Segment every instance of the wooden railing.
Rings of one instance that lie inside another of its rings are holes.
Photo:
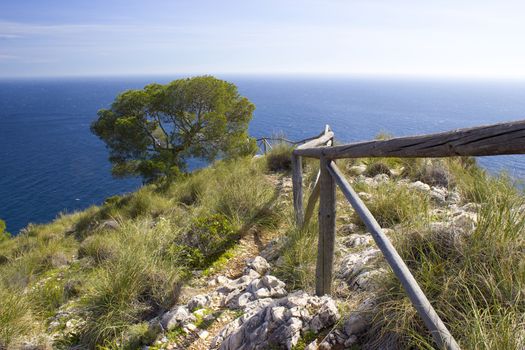
[[[525,120],[420,136],[397,138],[333,146],[334,134],[328,125],[321,135],[299,146],[293,151],[292,160],[293,199],[296,223],[301,228],[308,224],[317,201],[319,198],[319,235],[316,274],[316,294],[322,295],[331,293],[336,225],[336,185],[338,185],[349,202],[367,227],[386,260],[401,283],[413,305],[421,317],[439,347],[449,349],[459,349],[458,345],[432,306],[402,259],[369,210],[352,188],[333,160],[343,158],[380,157],[440,157],[463,156],[486,156],[525,153]],[[302,157],[318,158],[320,162],[320,170],[307,204],[306,211],[303,210]]]
[[[306,144],[310,141],[315,140],[323,136],[325,134],[323,131],[320,135],[304,139],[298,141],[294,141],[281,137],[276,136],[274,137],[261,137],[256,139],[257,144],[262,153],[265,154],[273,148],[272,143],[275,142],[280,143],[284,143],[292,146],[296,146]],[[312,147],[311,145],[307,147]]]

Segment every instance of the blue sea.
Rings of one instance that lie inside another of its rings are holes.
[[[118,93],[126,89],[139,88],[151,82],[165,83],[178,77],[142,77],[135,78],[48,79],[0,81],[0,218],[5,219],[9,232],[16,233],[30,222],[41,223],[50,221],[61,212],[70,212],[103,202],[106,197],[135,190],[142,184],[139,179],[112,179],[105,145],[90,133],[89,127],[99,108],[107,108]],[[249,133],[256,137],[282,133],[293,139],[300,139],[318,134],[329,123],[339,140],[349,142],[370,139],[382,131],[398,136],[426,133],[512,120],[525,119],[525,82],[412,80],[317,77],[244,77],[222,76],[237,84],[241,93],[255,103],[256,109]],[[525,174],[525,156],[501,156],[480,159],[480,163],[494,173],[503,170],[520,179]]]

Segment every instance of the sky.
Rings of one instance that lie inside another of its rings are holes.
[[[198,0],[88,0],[0,0],[0,78],[21,77],[145,75],[180,74],[294,74],[457,77],[525,79],[525,1],[491,0],[448,0],[432,1],[410,0]]]

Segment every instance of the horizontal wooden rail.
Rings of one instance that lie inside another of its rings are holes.
[[[294,155],[317,158],[324,157],[329,159],[371,157],[440,157],[463,156],[484,156],[514,154],[525,154],[525,120],[484,126],[420,136],[394,138],[389,140],[379,140],[329,147],[317,147],[313,146],[303,147],[294,150]]]
[[[327,144],[327,142],[333,139],[334,135],[333,131],[328,131],[326,132],[321,136],[317,138],[307,142],[297,147],[296,150],[306,149],[314,147],[316,147]]]
[[[277,141],[292,144],[292,145],[295,144],[302,142],[300,141],[295,141],[289,140],[285,138],[275,137],[261,137],[256,139],[257,142],[266,141],[264,140],[271,141]],[[308,140],[309,140],[317,137],[318,136],[307,139]],[[302,141],[305,142],[307,141]]]
[[[339,186],[348,200],[367,227],[386,260],[401,283],[413,305],[423,320],[439,347],[451,350],[459,350],[459,346],[442,321],[417,283],[406,265],[382,230],[380,226],[339,170],[333,160],[340,158],[381,157],[411,157],[487,156],[511,154],[525,154],[525,120],[510,122],[427,135],[396,138],[382,141],[378,140],[331,147],[324,147],[334,136],[328,125],[321,135],[297,147],[293,152],[292,158],[293,172],[292,176],[295,214],[298,227],[306,226],[313,213],[316,202],[319,198],[319,235],[316,274],[316,291],[318,295],[329,294],[331,290],[334,251],[336,205],[335,194],[335,183]],[[306,211],[303,216],[302,156],[320,158],[320,173],[312,190]]]
[[[431,333],[439,348],[444,348],[452,350],[459,350],[459,346],[442,321],[419,286],[406,265],[395,249],[394,247],[366,206],[355,192],[333,161],[327,163],[328,170],[356,212],[363,221],[370,232],[377,245],[395,274],[401,282],[411,301]]]
[[[290,140],[283,137],[261,137],[256,139],[257,142],[261,142],[265,140],[268,141],[276,141],[286,143],[293,145],[300,145],[308,142],[309,141],[315,140],[321,137],[326,133],[324,132],[323,132],[319,134],[319,135],[311,137],[296,141]]]

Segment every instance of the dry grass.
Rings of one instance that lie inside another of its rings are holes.
[[[110,348],[118,344],[125,347],[151,337],[150,333],[139,334],[140,324],[168,308],[176,302],[180,284],[188,281],[195,266],[175,248],[185,244],[191,247],[191,232],[215,233],[220,242],[208,242],[211,250],[201,252],[199,246],[194,247],[205,258],[201,268],[210,265],[243,234],[251,230],[278,226],[283,214],[275,202],[276,194],[272,184],[265,177],[267,170],[265,160],[248,158],[232,161],[223,161],[173,182],[148,185],[131,194],[109,198],[102,207],[92,207],[83,212],[61,216],[51,224],[30,226],[17,237],[0,242],[0,292],[2,296],[2,306],[0,313],[0,345],[8,347],[34,335],[42,334],[49,320],[61,307],[73,303],[86,322],[77,337],[60,340],[64,346],[78,342],[92,349],[101,344]],[[218,216],[222,218],[219,227],[206,219]],[[109,226],[104,224],[106,220],[115,220],[118,224]],[[221,235],[226,228],[231,235]]]
[[[524,197],[506,177],[492,178],[473,168],[467,169],[454,160],[449,164],[461,190],[468,200],[476,200],[483,204],[478,212],[479,222],[474,232],[469,232],[468,228],[452,227],[439,230],[431,230],[427,227],[404,227],[398,230],[394,242],[396,247],[426,294],[463,349],[519,349],[525,346],[524,316],[525,306],[525,215],[521,209],[525,203]],[[395,276],[390,274],[379,293],[379,303],[376,311],[374,327],[368,334],[369,348],[385,347],[434,349],[434,344],[421,320],[416,314]]]

